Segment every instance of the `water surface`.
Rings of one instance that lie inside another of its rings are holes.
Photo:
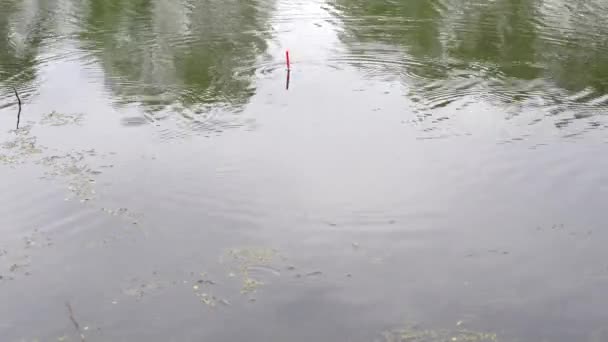
[[[145,341],[607,341],[608,270],[604,205],[608,194],[607,127],[608,91],[608,5],[598,0],[585,0],[573,5],[559,0],[424,0],[242,1],[0,0],[0,200],[0,336],[2,341],[81,341]],[[18,105],[12,87],[16,87],[23,103],[19,128],[15,130]],[[289,48],[292,62],[288,91],[284,54]]]

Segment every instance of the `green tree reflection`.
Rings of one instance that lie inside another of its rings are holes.
[[[83,10],[80,38],[85,49],[90,50],[100,61],[110,88],[125,102],[138,102],[150,110],[161,109],[169,105],[188,107],[198,107],[212,104],[236,107],[245,104],[255,91],[251,78],[257,58],[266,50],[266,23],[270,8],[255,0],[239,1],[210,1],[114,0],[89,0]]]
[[[425,84],[465,78],[484,86],[486,91],[507,102],[518,101],[527,89],[526,83],[533,80],[544,84],[544,89],[535,89],[537,96],[553,87],[549,93],[564,91],[575,92],[592,87],[596,97],[606,94],[608,83],[608,8],[601,0],[585,0],[572,5],[563,0],[548,1],[534,0],[501,0],[491,1],[469,0],[428,0],[418,1],[396,0],[335,0],[331,2],[342,16],[344,25],[343,41],[355,52],[370,55],[380,60],[385,49],[376,49],[378,43],[394,47],[395,51],[404,51],[400,74],[415,77],[405,77],[403,81],[413,86],[413,91],[424,96]],[[425,94],[431,97],[435,94]]]
[[[0,83],[6,87],[14,86],[19,88],[28,87],[36,80],[37,75],[38,55],[46,40],[49,36],[48,32],[53,22],[54,2],[28,2],[4,0],[0,2],[1,9],[0,14]]]

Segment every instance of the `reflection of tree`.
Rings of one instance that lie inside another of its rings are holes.
[[[49,7],[48,2],[42,1],[27,2],[17,1],[4,1],[0,13],[0,82],[6,82],[6,86],[23,86],[34,81],[36,77],[36,67],[38,54],[46,34],[45,30],[51,21],[52,12]]]
[[[184,106],[212,103],[230,105],[243,105],[254,92],[250,77],[256,58],[265,48],[265,38],[258,32],[264,32],[266,13],[261,12],[255,0],[241,1],[234,0],[224,1],[213,0],[205,1],[184,0],[178,1],[148,0],[135,1],[127,0],[89,0],[80,37],[86,49],[91,50],[99,59],[104,69],[110,88],[128,102],[135,101],[147,105],[148,109],[160,108],[177,100]]]
[[[485,87],[484,92],[506,102],[518,100],[526,88],[521,86],[532,80],[542,80],[544,87],[556,90],[579,91],[591,86],[600,96],[608,90],[608,7],[600,0],[589,0],[570,5],[564,0],[546,2],[539,0],[499,0],[491,1],[469,0],[426,0],[418,1],[396,0],[333,0],[344,19],[345,31],[343,39],[353,51],[375,55],[380,59],[384,49],[361,49],[362,45],[380,42],[406,53],[400,74],[420,76],[405,79],[417,93],[424,97],[436,97],[434,93],[425,93],[429,88],[434,91],[443,86],[444,96],[453,87],[451,97],[465,96],[467,92],[463,91],[459,95],[452,81],[464,78],[477,80],[469,83]],[[544,89],[535,89],[539,94]],[[425,88],[431,82],[433,87]]]
[[[546,23],[544,27],[545,35],[552,38],[544,40],[542,44],[543,56],[551,74],[559,85],[569,90],[579,91],[589,87],[599,93],[606,94],[608,90],[608,7],[604,0],[591,0],[576,2],[570,2],[563,0],[556,0],[552,8],[562,9],[561,13],[551,13],[548,9],[545,18]]]
[[[539,17],[536,8],[538,0],[499,0],[473,4],[469,1],[460,2],[451,12],[461,13],[460,18],[454,18],[454,27],[453,34],[449,42],[449,53],[451,57],[466,62],[482,62],[495,67],[495,71],[507,77],[512,77],[520,79],[533,79],[539,76],[539,70],[534,68],[536,55],[537,27],[535,20]]]
[[[438,24],[441,14],[440,9],[431,1],[401,1],[379,0],[336,0],[334,4],[344,15],[345,29],[342,39],[349,44],[356,55],[376,54],[380,51],[398,55],[402,48],[407,54],[426,62],[408,64],[399,59],[393,65],[405,64],[408,69],[407,74],[425,77],[443,77],[442,68],[437,68],[434,61],[443,56],[443,51]],[[379,60],[392,57],[387,54],[376,56]],[[396,48],[393,52],[386,46]]]

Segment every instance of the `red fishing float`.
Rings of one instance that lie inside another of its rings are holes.
[[[287,70],[290,70],[290,61],[289,50],[286,50],[286,64]]]

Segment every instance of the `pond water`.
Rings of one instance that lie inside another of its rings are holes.
[[[608,342],[608,229],[608,157],[608,4],[601,0],[570,2],[562,0],[172,0],[0,0],[0,334],[1,341],[388,341],[428,342],[461,341]],[[285,50],[291,57],[290,73],[286,71]]]

